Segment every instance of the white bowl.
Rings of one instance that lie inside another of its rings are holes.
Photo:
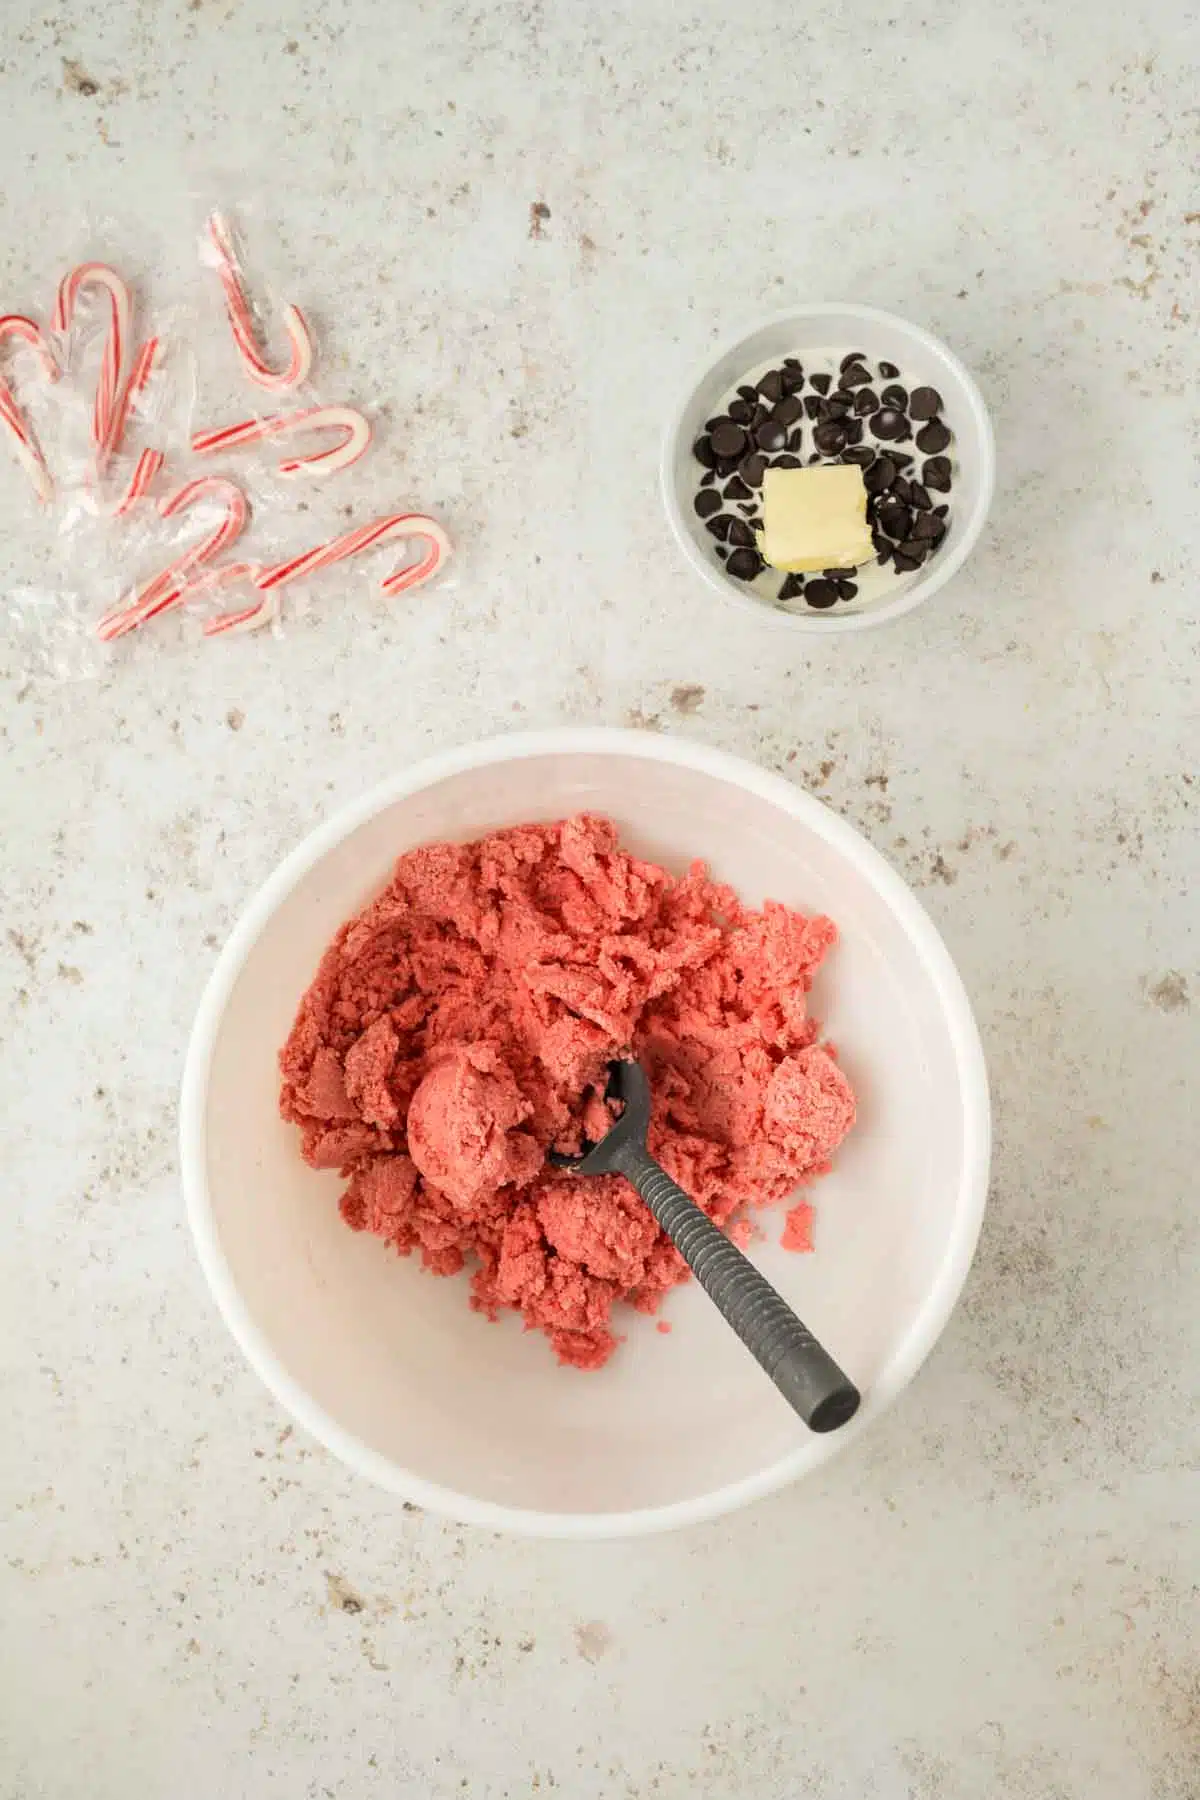
[[[789,629],[816,634],[858,631],[896,619],[930,598],[962,565],[982,531],[991,504],[995,480],[994,438],[989,417],[977,384],[959,359],[934,335],[893,315],[862,305],[821,302],[781,312],[718,352],[696,376],[670,423],[664,439],[660,477],[667,518],[683,554],[708,586],[746,612]],[[869,358],[894,361],[907,379],[937,387],[945,403],[944,416],[954,434],[955,473],[947,535],[927,565],[873,600],[859,600],[827,612],[791,612],[771,605],[729,574],[715,555],[714,540],[694,511],[699,467],[692,453],[694,444],[730,389],[764,364],[833,349],[863,351]]]
[[[631,732],[569,730],[499,739],[439,756],[385,783],[314,831],[266,882],[233,931],[202,999],[188,1055],[181,1101],[182,1170],[198,1256],[228,1325],[255,1369],[297,1420],[351,1466],[408,1500],[468,1523],[579,1539],[667,1529],[731,1510],[809,1471],[861,1435],[911,1379],[946,1323],[968,1270],[982,1219],[990,1151],[985,1063],[968,1001],[942,940],[904,883],[851,827],[780,777],[687,741]],[[815,1003],[859,1096],[860,1116],[831,1173],[815,1186],[816,1254],[800,1255],[779,1248],[780,1212],[761,1214],[767,1233],[751,1253],[865,1391],[864,1405],[850,1426],[828,1436],[809,1435],[694,1283],[673,1292],[663,1309],[673,1331],[622,1308],[625,1341],[602,1372],[558,1368],[541,1333],[523,1333],[515,1316],[492,1325],[468,1309],[466,1277],[436,1279],[339,1219],[337,1174],[312,1172],[300,1159],[297,1132],[279,1119],[277,1054],[323,950],[338,926],[383,887],[398,853],[430,840],[467,840],[519,821],[552,820],[584,808],[613,816],[631,848],[680,871],[697,856],[752,903],[768,897],[832,915],[844,935],[815,988]]]

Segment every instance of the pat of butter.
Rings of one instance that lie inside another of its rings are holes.
[[[810,572],[833,568],[850,568],[872,561],[875,552],[866,516],[867,496],[861,468],[856,464],[820,465],[796,469],[767,468],[763,481],[763,528],[759,535],[759,548],[766,562],[784,572]]]

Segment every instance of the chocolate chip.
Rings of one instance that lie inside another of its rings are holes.
[[[909,407],[910,416],[917,420],[925,420],[933,418],[943,410],[942,396],[931,386],[920,386],[914,390],[910,398]]]
[[[881,528],[893,540],[901,540],[906,537],[909,530],[910,516],[908,508],[898,500],[889,500],[879,508],[878,521]]]
[[[764,399],[773,403],[778,401],[783,396],[783,386],[782,371],[777,368],[771,370],[760,379],[757,384],[757,390]]]
[[[741,398],[731,402],[729,409],[729,417],[736,423],[744,427],[750,424],[753,417],[753,406]]]
[[[723,415],[718,415],[707,420],[704,428],[706,432],[711,432],[715,425],[717,425]]]
[[[693,454],[696,460],[709,470],[715,466],[716,456],[709,438],[706,434],[697,439],[693,447]]]
[[[782,372],[783,387],[785,395],[797,393],[804,384],[804,371],[798,362],[786,362]]]
[[[784,454],[774,458],[771,466],[780,469],[792,469],[802,467],[803,465],[799,456],[792,454]]]
[[[907,391],[901,386],[893,385],[885,388],[881,395],[882,404],[886,407],[902,411],[907,408],[908,400]]]
[[[881,565],[886,565],[892,555],[892,546],[885,540],[879,540],[875,545],[878,560]]]
[[[755,549],[747,548],[738,548],[730,555],[726,566],[729,573],[736,578],[743,581],[751,581],[759,574],[763,567],[763,560]]]
[[[836,585],[838,590],[839,598],[844,601],[850,601],[857,597],[858,589],[856,583],[842,576],[838,578]]]
[[[723,560],[727,558],[729,554],[727,546],[722,543],[718,543],[714,546],[717,556]]]
[[[717,479],[715,469],[707,469],[700,478],[700,486],[703,488],[709,488]]]
[[[810,376],[810,384],[820,396],[824,396],[828,394],[832,385],[832,376],[826,372],[821,372]]]
[[[910,501],[911,485],[902,475],[898,475],[892,484],[892,493],[893,497],[906,503]]]
[[[901,544],[897,552],[897,557],[903,556],[906,560],[914,558],[918,565],[923,562],[930,549],[930,543],[919,539],[911,538]]]
[[[744,401],[752,405],[756,402],[758,397],[757,391],[752,385],[744,384],[738,387],[737,392],[739,397]]]
[[[756,503],[753,502],[745,503],[738,502],[738,510],[748,518],[753,519],[757,516],[759,509]]]
[[[865,353],[853,352],[845,356],[839,364],[839,372],[844,373],[853,366],[865,363],[867,359]]]
[[[770,408],[760,399],[755,405],[752,422],[754,428],[763,423],[770,415]]]
[[[881,377],[888,380],[892,380],[899,376],[899,368],[893,363],[886,361],[881,361],[878,366]]]
[[[729,538],[733,525],[737,522],[730,516],[723,513],[706,520],[706,529],[716,538],[723,541]]]
[[[876,453],[873,447],[864,445],[865,446],[847,448],[843,454],[843,462],[856,464],[865,470],[875,461]]]
[[[949,507],[946,503],[934,507],[934,515],[941,519],[945,519],[949,511]]]
[[[718,459],[735,459],[741,456],[746,446],[746,432],[729,417],[718,418],[711,429],[711,440],[713,449]]]
[[[793,453],[798,453],[802,448],[804,435],[802,429],[798,428],[789,433],[787,444],[788,450]]]
[[[921,511],[931,510],[932,502],[926,489],[918,482],[914,480],[909,483],[909,503]]]
[[[877,411],[880,404],[878,397],[871,388],[867,387],[858,390],[854,397],[854,411],[859,417],[864,417]]]
[[[756,488],[761,485],[766,466],[766,460],[760,453],[754,452],[743,460],[740,466],[740,477],[751,488]]]
[[[917,515],[913,527],[912,534],[915,539],[936,543],[940,541],[946,529],[943,521],[939,519],[931,512],[922,512]]]
[[[838,387],[842,390],[850,390],[857,389],[869,384],[871,378],[869,370],[858,364],[845,369],[839,377]]]
[[[853,402],[851,396],[845,393],[839,392],[831,395],[823,402],[822,413],[823,418],[841,418],[849,416],[852,410]]]
[[[951,442],[951,433],[940,419],[933,419],[917,433],[916,441],[917,447],[923,454],[932,455],[942,452]]]
[[[751,548],[755,546],[756,541],[754,533],[749,525],[742,519],[733,519],[728,534],[728,541],[736,547]]]
[[[905,470],[913,463],[914,458],[911,452],[897,448],[893,448],[890,453],[899,470]],[[905,436],[909,435],[906,427]]]
[[[898,573],[911,572],[920,567],[920,559],[915,559],[905,554],[898,548],[893,554],[893,564]]]
[[[733,474],[737,469],[741,458],[734,456],[719,458],[716,465],[716,471],[719,477],[723,480]]]
[[[890,487],[896,476],[895,462],[888,453],[880,453],[872,464],[868,467],[864,476],[864,480],[868,493],[877,495],[882,493]]]
[[[820,398],[813,393],[804,398],[804,407],[807,418],[811,421],[818,419],[823,404]]]
[[[861,442],[864,432],[864,424],[861,419],[847,418],[840,422],[848,444],[857,445]]]
[[[925,463],[922,470],[922,481],[927,488],[942,492],[950,491],[952,476],[951,465],[948,458],[937,455]]]
[[[722,504],[721,496],[712,488],[698,492],[694,501],[694,510],[700,518],[707,518],[720,511]]]
[[[808,455],[807,462],[810,466],[818,464],[823,460],[820,451],[814,451]]]
[[[845,567],[834,567],[825,569],[821,573],[827,579],[833,580],[836,583],[845,573]]]
[[[813,439],[815,447],[825,455],[837,457],[846,446],[847,440],[843,424],[837,420],[829,420],[818,425],[814,430]]]
[[[884,406],[872,416],[870,422],[872,430],[877,437],[886,440],[898,440],[906,437],[910,434],[907,421],[902,413],[891,408]],[[718,435],[714,432],[714,445]]]
[[[794,572],[787,575],[779,590],[778,597],[780,601],[787,601],[801,596],[804,591],[804,583],[801,577]]]
[[[725,489],[725,498],[731,500],[742,500],[750,498],[751,490],[739,475],[735,475],[730,480]]]
[[[790,426],[803,416],[803,401],[794,395],[783,398],[774,409],[772,416],[775,421],[786,426]]]
[[[838,591],[834,582],[827,579],[817,579],[808,582],[805,588],[804,596],[808,605],[819,610],[823,610],[835,605],[838,598]]]
[[[787,434],[785,427],[772,418],[767,418],[757,428],[755,435],[757,443],[762,450],[770,452],[782,449],[786,442]]]

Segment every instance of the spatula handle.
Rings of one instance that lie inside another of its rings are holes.
[[[798,1414],[814,1432],[829,1432],[851,1420],[861,1401],[859,1390],[760,1272],[641,1146],[629,1145],[619,1158],[619,1165],[728,1322]]]

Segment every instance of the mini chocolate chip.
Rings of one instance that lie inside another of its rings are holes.
[[[932,455],[942,452],[951,442],[951,433],[940,419],[933,419],[917,433],[916,441],[917,447],[923,454]]]
[[[693,454],[696,460],[709,470],[715,466],[716,456],[709,438],[706,434],[697,439],[693,447]]]
[[[725,498],[732,500],[742,500],[750,498],[751,490],[739,475],[735,475],[730,480],[725,489]]]
[[[897,549],[893,554],[893,561],[896,571],[902,573],[911,572],[920,567],[920,560],[904,554],[901,550]]]
[[[873,413],[878,410],[880,403],[878,397],[870,387],[858,389],[854,397],[854,411],[859,417],[864,417]]]
[[[882,404],[886,407],[902,411],[907,408],[908,400],[908,393],[902,386],[892,385],[883,389],[881,396]]]
[[[774,458],[771,466],[780,469],[791,469],[803,467],[800,457],[793,454],[784,454]]]
[[[921,511],[931,510],[932,502],[926,489],[918,482],[914,480],[909,482],[909,503]]]
[[[873,433],[878,437],[885,440],[899,440],[909,435],[907,421],[902,413],[885,406],[872,416],[870,422]],[[718,435],[714,432],[714,445]]]
[[[802,367],[797,363],[789,363],[784,365],[782,373],[783,387],[785,395],[796,393],[804,386],[804,373]]]
[[[940,504],[934,508],[934,515],[940,519],[944,519],[948,516],[949,508],[948,504]]]
[[[837,586],[840,599],[844,601],[850,601],[857,597],[858,589],[856,583],[842,576],[837,579]]]
[[[828,394],[832,385],[832,376],[826,372],[820,372],[810,377],[810,384],[820,396],[824,396]]]
[[[802,579],[797,573],[793,572],[786,575],[785,579],[781,585],[778,596],[780,601],[787,601],[801,596],[804,591],[804,583]]]
[[[728,534],[728,541],[736,547],[753,548],[756,542],[754,533],[748,524],[742,519],[733,519]]]
[[[805,588],[804,597],[808,605],[816,609],[823,610],[833,606],[838,598],[838,590],[833,581],[825,579],[817,579],[808,582]]]
[[[847,440],[843,424],[837,420],[829,420],[818,425],[814,430],[813,439],[815,447],[825,455],[837,457],[846,446]]]
[[[912,536],[916,539],[935,543],[939,541],[945,530],[944,524],[930,511],[918,513],[914,523]]]
[[[774,409],[771,416],[777,422],[788,427],[803,416],[803,401],[795,395],[789,395],[782,399]]]
[[[726,416],[717,420],[712,428],[711,435],[712,447],[719,459],[733,459],[741,456],[746,446],[746,434],[742,427]]]
[[[700,479],[700,486],[703,488],[709,488],[717,479],[715,469],[706,469]]]
[[[843,454],[843,462],[856,464],[865,470],[875,461],[876,453],[873,447],[866,445],[846,448]]]
[[[865,353],[853,352],[845,356],[839,364],[839,372],[843,373],[853,366],[862,364],[867,360]]]
[[[864,424],[861,419],[853,418],[847,418],[841,421],[844,434],[848,443],[855,446],[861,442],[864,432]]]
[[[738,548],[729,556],[726,566],[729,573],[736,578],[743,581],[750,581],[756,578],[764,566],[762,559],[755,549],[747,548]]]
[[[777,368],[771,370],[760,379],[757,384],[757,390],[762,397],[772,403],[776,402],[783,396],[783,386],[782,371]]]
[[[729,407],[729,417],[736,423],[744,427],[750,424],[753,417],[753,407],[744,400],[739,398],[731,403]]]
[[[756,488],[761,485],[766,466],[766,460],[761,454],[755,452],[745,458],[740,467],[740,477],[751,488]]]
[[[878,521],[881,528],[893,540],[903,540],[907,535],[910,524],[910,516],[908,508],[898,500],[890,500],[879,508]]]
[[[815,394],[810,394],[804,398],[804,407],[806,415],[809,420],[816,420],[820,414],[822,403],[821,399]]]
[[[720,511],[722,504],[721,496],[712,488],[698,492],[694,501],[694,510],[700,518],[707,518]]]
[[[838,387],[844,391],[862,388],[870,383],[871,377],[869,370],[861,365],[855,365],[843,371],[839,378]]]
[[[892,380],[899,376],[899,368],[893,363],[886,361],[881,361],[878,366],[881,377],[888,380]]]
[[[797,453],[802,449],[804,434],[802,428],[797,428],[789,433],[787,447],[790,452]]]
[[[737,392],[739,397],[744,401],[752,405],[757,401],[758,397],[757,390],[752,386],[748,384],[743,384],[738,387]]]
[[[820,451],[814,451],[809,454],[807,458],[807,462],[809,466],[815,465],[821,463],[822,457]]]
[[[928,542],[915,538],[910,538],[900,545],[897,554],[908,559],[915,559],[919,565],[930,552],[931,546]]]
[[[910,398],[909,407],[910,416],[917,420],[925,420],[933,418],[943,410],[942,396],[931,386],[920,386],[913,391]]]
[[[706,529],[716,538],[723,541],[728,539],[733,526],[736,522],[731,516],[722,513],[706,521]]]
[[[922,479],[925,486],[930,489],[941,492],[948,492],[951,486],[952,472],[949,459],[943,456],[936,456],[925,463],[922,470]]]
[[[756,519],[759,510],[757,505],[752,502],[738,502],[738,511],[750,519]]]
[[[723,560],[727,558],[729,554],[728,547],[722,543],[718,543],[714,546],[717,556]]]
[[[869,493],[879,495],[890,487],[896,475],[896,467],[893,459],[888,453],[879,453],[874,462],[868,467],[864,476],[864,482]]]
[[[758,426],[755,435],[757,443],[762,450],[770,452],[782,449],[786,441],[787,433],[785,427],[769,417]]]

